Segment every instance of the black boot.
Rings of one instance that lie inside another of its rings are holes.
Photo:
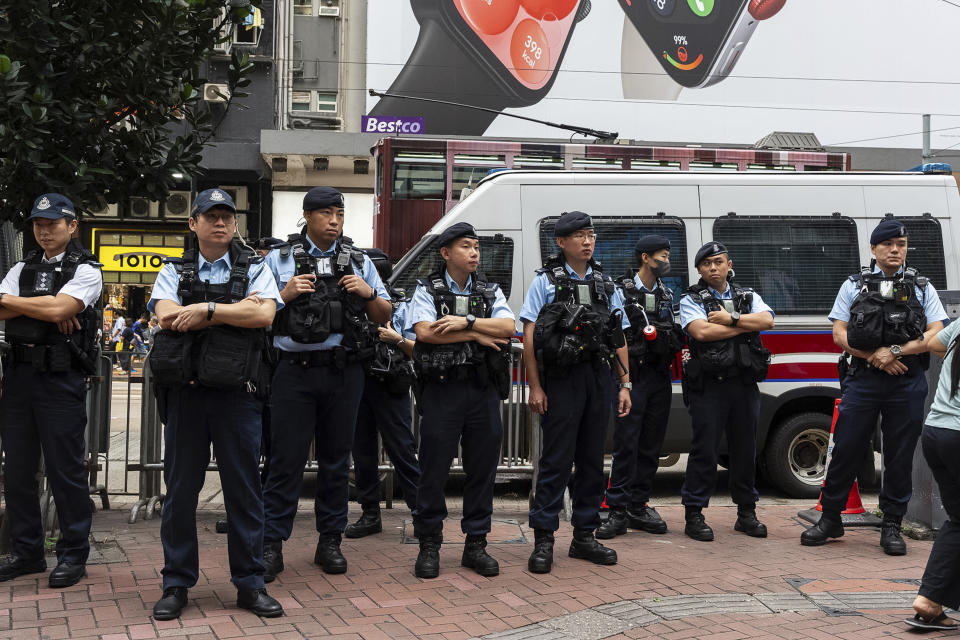
[[[687,507],[685,511],[685,518],[686,522],[684,531],[687,536],[698,541],[714,541],[714,533],[711,527],[705,521],[701,508],[697,507]]]
[[[188,589],[185,587],[171,587],[164,590],[162,598],[154,604],[153,615],[154,619],[164,621],[179,618],[183,609],[187,604],[187,595]]]
[[[829,538],[838,538],[844,535],[844,530],[841,518],[839,513],[829,513],[824,511],[816,525],[810,527],[803,532],[801,536],[801,545],[806,546],[820,546],[826,543]]]
[[[611,539],[617,536],[626,534],[627,530],[627,513],[625,509],[621,508],[611,508],[607,520],[596,530],[596,538],[601,539]]]
[[[767,527],[757,519],[755,505],[739,505],[737,513],[737,519],[734,527],[736,531],[743,532],[752,537],[763,538],[767,537]]]
[[[499,563],[487,553],[485,549],[487,545],[486,535],[467,535],[466,538],[461,562],[462,566],[473,569],[479,575],[489,577],[499,575]]]
[[[87,575],[84,563],[72,563],[68,561],[58,563],[50,573],[48,579],[48,583],[51,588],[59,588],[68,587],[77,584],[81,579]]]
[[[318,542],[315,555],[314,563],[321,566],[324,572],[328,574],[341,574],[347,572],[347,562],[340,549],[341,541],[341,534],[328,534],[319,536]]]
[[[44,572],[47,567],[41,548],[34,557],[21,556],[15,553],[10,554],[0,562],[0,582],[10,580],[21,575]]]
[[[420,578],[436,578],[439,574],[439,553],[442,543],[442,535],[434,535],[432,536],[424,535],[419,537],[419,553],[415,565],[415,575]]]
[[[666,534],[668,529],[665,522],[654,508],[645,505],[636,510],[632,509],[627,509],[627,514],[628,526],[633,529],[641,530],[649,533],[658,534]]]
[[[534,531],[535,539],[535,544],[534,549],[528,561],[528,570],[533,573],[543,574],[551,571],[553,559],[554,541],[554,535],[552,531],[538,529]]]
[[[282,549],[282,542],[272,542],[268,543],[264,543],[263,559],[264,571],[264,582],[269,583],[275,580],[277,574],[283,571],[284,567]]]
[[[902,517],[884,514],[881,529],[881,546],[885,554],[893,556],[899,556],[906,555],[907,551],[905,542],[901,536]]]
[[[247,609],[261,617],[270,618],[282,616],[284,612],[281,604],[276,600],[267,594],[265,589],[238,589],[237,601],[236,603],[238,608]]]
[[[613,565],[617,563],[617,554],[615,550],[606,547],[601,544],[595,539],[593,531],[588,529],[577,529],[574,533],[574,537],[571,543],[568,555],[572,558],[585,559],[599,565]]]
[[[379,505],[372,507],[364,507],[361,517],[356,522],[348,524],[345,529],[344,534],[345,538],[360,538],[382,532],[382,523]]]

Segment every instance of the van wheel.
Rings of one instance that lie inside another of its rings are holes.
[[[776,486],[790,496],[796,498],[817,498],[825,475],[831,417],[826,414],[810,412],[793,416],[781,423],[767,441],[764,457],[764,465],[767,477]]]

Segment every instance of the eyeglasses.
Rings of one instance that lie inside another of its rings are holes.
[[[582,242],[586,241],[591,243],[596,242],[597,238],[596,234],[592,232],[577,232],[570,235],[573,240],[578,242]]]
[[[236,220],[236,214],[229,212],[217,212],[210,211],[200,214],[207,223],[214,224],[221,220],[228,225],[234,223]]]

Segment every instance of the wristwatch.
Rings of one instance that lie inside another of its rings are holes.
[[[575,24],[589,13],[590,0],[410,0],[420,27],[417,42],[408,60],[391,85],[389,92],[398,95],[461,103],[493,110],[489,112],[426,101],[385,96],[369,112],[372,117],[423,117],[424,134],[482,135],[503,108],[530,106],[540,101],[550,90],[570,39]]]
[[[619,384],[619,388],[622,389],[632,390],[633,386],[632,382],[620,382]]]
[[[400,339],[396,344],[397,347],[404,345],[407,341],[406,337],[401,335]]]
[[[372,291],[371,295],[363,299],[367,302],[369,302],[374,301],[378,296],[376,289],[376,288],[371,287]]]
[[[731,318],[731,327],[735,327],[737,326],[741,316],[739,312],[735,311],[730,314]]]
[[[476,317],[472,314],[467,314],[465,318],[466,318],[467,323],[465,331],[466,330],[471,330],[476,320]]]
[[[896,345],[896,344],[889,347],[890,352],[895,358],[900,359],[902,353],[902,349],[901,345]]]
[[[209,300],[207,310],[207,321],[211,321],[213,317],[215,311],[216,303]]]

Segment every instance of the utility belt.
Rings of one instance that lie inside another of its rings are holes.
[[[9,354],[12,363],[29,363],[35,371],[42,372],[60,373],[70,371],[81,371],[82,367],[76,365],[69,344],[64,342],[52,345],[26,345],[16,344],[10,345]]]
[[[846,376],[854,376],[863,371],[869,371],[882,372],[882,370],[875,368],[864,359],[852,355],[849,364],[843,371],[843,363],[845,363],[845,358],[841,358],[841,363],[838,367],[838,373],[841,383]],[[900,362],[908,367],[908,371],[905,375],[911,376],[922,374],[929,366],[930,359],[928,353],[916,355],[909,355],[901,357]]]
[[[629,368],[631,375],[631,381],[638,382],[634,377],[634,373],[639,371],[642,367],[646,367],[655,371],[665,373],[669,373],[673,358],[669,360],[665,360],[657,356],[647,357],[640,356],[629,358]]]
[[[163,330],[156,335],[149,357],[153,379],[160,388],[197,383],[203,386],[222,389],[243,388],[264,400],[269,385],[270,367],[269,356],[265,347],[265,334],[256,330],[244,329],[221,324],[201,331],[182,332]]]
[[[299,365],[305,368],[325,366],[332,366],[340,370],[345,369],[348,365],[360,362],[363,358],[358,352],[347,349],[341,346],[336,346],[331,349],[294,352],[280,351],[280,360],[287,363]]]

